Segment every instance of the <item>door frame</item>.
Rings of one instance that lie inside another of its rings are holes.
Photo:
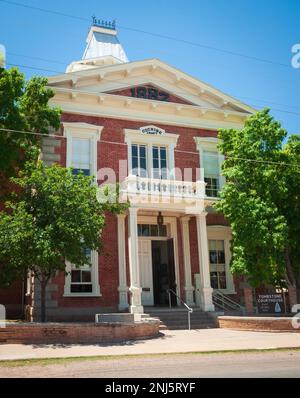
[[[167,231],[168,237],[149,237],[151,236],[143,237],[138,236],[138,239],[159,240],[167,240],[171,238],[173,239],[174,253],[175,275],[176,288],[176,292],[177,296],[181,297],[180,292],[180,285],[179,262],[178,247],[177,224],[177,217],[171,216],[164,217],[164,224],[167,224]],[[138,214],[137,221],[138,224],[148,224],[157,225],[157,216],[148,216],[144,215],[139,216]],[[177,297],[177,305],[180,306],[180,301]],[[153,263],[152,266],[153,267]]]

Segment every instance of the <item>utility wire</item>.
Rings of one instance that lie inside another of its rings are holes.
[[[182,39],[153,32],[132,28],[126,26],[118,25],[118,27],[122,29],[144,34],[151,35],[151,36],[165,39],[178,42],[215,51],[225,53],[230,55],[252,60],[273,65],[291,68],[290,64],[282,63],[267,59],[260,58],[255,56],[248,55],[233,51],[217,47],[207,45]],[[86,21],[90,21],[90,19],[73,15],[67,13],[63,13],[58,11],[46,9],[39,7],[26,5],[26,4],[18,2],[6,0],[0,0],[1,2],[17,6],[36,10],[42,12],[49,13],[78,20]]]
[[[239,160],[255,163],[268,164],[284,166],[295,167],[300,168],[300,164],[294,164],[282,162],[269,161],[261,160],[246,158],[241,157],[229,156],[226,155],[226,158],[230,159]],[[30,135],[41,136],[45,138],[50,138],[48,137],[55,138],[66,139],[66,137],[61,135],[51,134],[45,134],[29,131],[16,130],[12,129],[0,128],[0,132],[5,133],[5,132],[14,133],[14,132],[26,135]],[[118,145],[127,146],[127,143],[108,141],[104,140],[100,140],[100,143],[114,144]],[[176,152],[186,153],[198,155],[200,153],[198,152],[194,152],[181,150],[177,150],[175,149]],[[220,156],[217,154],[206,154],[209,156]]]
[[[20,64],[7,63],[7,65],[14,66],[31,69],[36,70],[49,72],[61,74],[65,74],[65,72],[58,71],[51,69],[39,68],[26,65]],[[273,111],[290,114],[296,115],[300,115],[300,112],[289,111],[281,109],[272,108]],[[118,85],[118,82],[105,78],[101,79],[109,82],[113,85],[114,84]],[[229,100],[229,103],[234,105],[241,106],[242,100],[240,104],[240,102]],[[109,93],[99,91],[98,92],[94,91],[96,92],[92,92],[89,94],[111,94]],[[173,94],[177,94],[180,96],[187,93],[176,91],[172,91]],[[77,74],[70,71],[70,75],[72,73],[72,76],[79,77],[85,77],[82,75]],[[70,91],[81,93],[82,93],[82,91],[77,89],[70,89]],[[201,107],[201,109],[210,110],[217,110],[214,108],[207,108]],[[220,111],[224,111],[225,112],[229,110],[225,109],[219,109]],[[252,106],[257,107],[261,107],[261,105],[255,105],[255,104]]]
[[[33,56],[21,54],[10,52],[6,52],[6,54],[14,56],[21,57],[38,60],[40,61],[54,63],[62,65],[66,66],[67,62],[62,62],[57,60],[49,59]],[[287,107],[289,108],[300,109],[300,107],[292,105],[279,103],[263,99],[259,99],[251,97],[244,96],[238,96],[247,100],[263,102],[268,104],[272,104]],[[115,81],[110,79],[104,78],[101,80],[109,81],[113,83],[111,84],[119,84]],[[66,72],[62,72],[51,70],[51,72],[57,73],[61,74]],[[184,92],[174,91],[172,92],[180,95],[180,93],[184,94]],[[22,67],[26,68],[30,68],[33,69],[33,67],[31,66],[27,66],[23,65]],[[82,75],[73,74],[75,73],[73,72],[69,72],[73,75],[82,77]],[[9,65],[13,65],[15,64],[9,63],[6,64]]]

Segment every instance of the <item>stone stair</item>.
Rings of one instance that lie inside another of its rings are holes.
[[[160,330],[181,330],[188,329],[188,311],[184,308],[181,307],[169,309],[170,308],[145,307],[144,309],[148,316],[152,318],[158,318],[160,321]],[[202,311],[199,309],[194,309],[190,316],[191,320],[191,329],[198,329],[217,328],[218,326],[217,316],[213,313],[209,313]]]

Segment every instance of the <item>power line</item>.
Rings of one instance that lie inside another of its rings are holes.
[[[58,71],[50,69],[41,68],[20,64],[7,63],[7,65],[20,67],[25,68],[53,73],[64,74],[65,72]],[[289,111],[275,108],[272,108],[273,111],[278,111],[276,112],[291,114],[299,116],[300,112]],[[115,84],[118,85],[118,82],[105,78],[102,79],[102,80],[110,82],[111,84]],[[241,106],[240,102],[234,101],[229,101],[230,104]],[[182,91],[183,92],[176,91],[172,91],[173,94],[177,94],[179,95],[186,94]],[[71,72],[73,76],[82,78],[84,76]],[[106,93],[98,91],[99,92],[94,92],[90,94],[109,94],[111,93]],[[82,91],[80,90],[74,89],[70,89],[74,92],[82,93]],[[202,109],[209,110],[216,110],[213,108],[206,108],[202,107]],[[219,109],[225,112],[229,110],[223,109]],[[252,106],[259,107],[261,106],[259,105],[255,105],[255,104]]]
[[[49,59],[33,56],[21,54],[9,52],[6,53],[14,56],[21,57],[38,60],[46,62],[54,63],[62,65],[66,66],[67,62],[62,62],[57,60]],[[252,101],[256,101],[263,102],[267,104],[271,104],[288,107],[289,108],[300,109],[300,107],[292,105],[279,103],[263,99],[259,99],[251,97],[243,96],[238,96],[241,98],[247,99]],[[104,78],[101,80],[109,81],[113,84],[118,84],[118,83],[110,79]],[[45,69],[45,71],[50,71],[50,72],[62,74],[63,72],[53,70],[49,70]],[[25,65],[19,65],[25,68],[35,69],[34,67]],[[74,76],[82,77],[82,76],[73,72],[69,72]],[[174,94],[184,94],[184,92],[177,91],[173,91]],[[7,63],[7,65],[16,65],[11,63]],[[37,70],[43,70],[43,68],[37,68]]]
[[[273,65],[291,68],[290,64],[282,63],[245,54],[229,50],[203,44],[182,39],[153,32],[132,28],[126,26],[118,25],[118,27],[122,29],[144,34],[151,35],[151,36],[165,39],[182,43],[219,52],[225,53],[230,55],[252,60]],[[58,11],[46,9],[39,7],[26,5],[26,4],[13,1],[5,0],[0,0],[2,2],[13,5],[30,9],[33,9],[42,12],[49,13],[61,16],[75,19],[85,21],[90,21],[90,19],[73,15],[67,13],[63,13]]]
[[[63,65],[64,65],[65,67],[66,63],[60,61],[48,59],[40,57],[33,56],[21,54],[16,53],[8,51],[6,51],[6,54],[9,55],[20,57],[26,58],[33,59],[40,61],[48,62]]]
[[[240,160],[254,163],[267,164],[284,166],[295,167],[300,168],[300,164],[294,164],[282,162],[269,161],[261,160],[246,158],[231,156],[227,156],[226,154],[226,159],[228,159]],[[12,133],[14,132],[26,135],[30,135],[41,136],[45,138],[50,138],[48,137],[55,138],[66,139],[66,137],[61,135],[51,134],[46,134],[38,133],[30,131],[16,130],[12,129],[0,128],[0,131],[4,133],[7,132]],[[114,144],[118,145],[127,146],[127,143],[116,142],[104,140],[100,140],[100,143]],[[174,149],[177,152],[192,154],[199,155],[199,152],[194,152]],[[206,154],[209,156],[220,156],[217,154]]]

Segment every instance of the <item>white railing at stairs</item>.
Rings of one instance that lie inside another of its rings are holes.
[[[214,290],[212,295],[213,303],[216,307],[218,307],[224,310],[225,311],[241,311],[241,313],[244,313],[244,307],[239,304],[220,291],[218,290]]]
[[[172,308],[171,298],[171,294],[172,294],[177,298],[179,299],[181,303],[185,306],[188,311],[188,329],[191,330],[191,323],[190,316],[192,312],[193,314],[193,309],[186,304],[172,289],[167,289],[167,291],[169,299],[169,307]]]

